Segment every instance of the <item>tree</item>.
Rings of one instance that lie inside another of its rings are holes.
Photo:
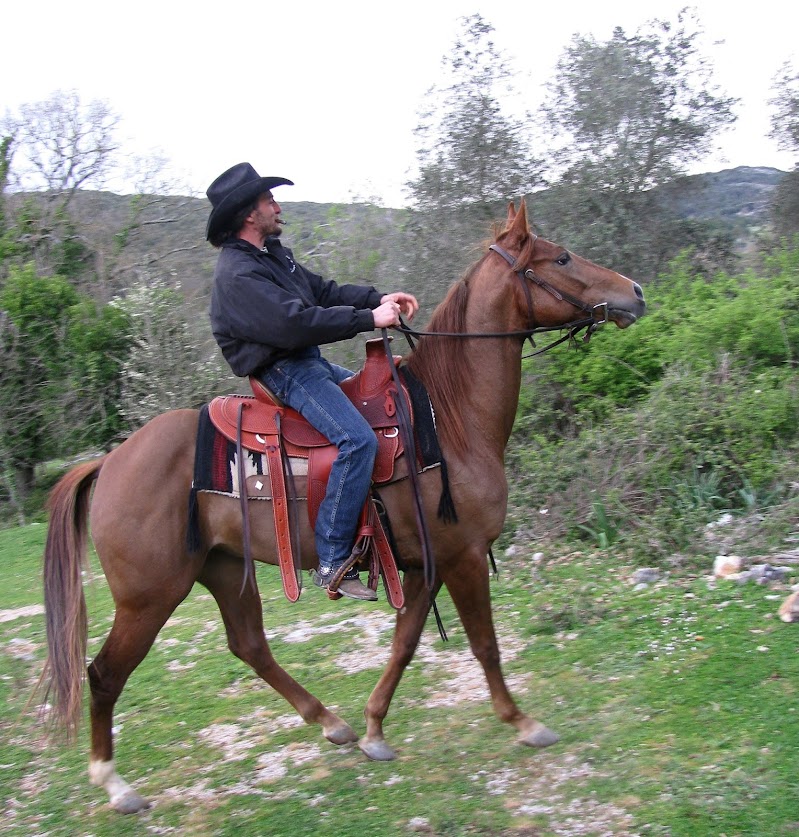
[[[17,243],[24,252],[23,260],[34,259],[40,273],[56,272],[54,265],[64,259],[73,267],[88,261],[88,246],[81,240],[69,214],[69,207],[78,188],[102,187],[116,162],[115,155],[119,147],[114,137],[119,118],[106,102],[99,100],[83,103],[76,91],[56,91],[48,99],[20,106],[18,115],[7,115],[0,125],[0,132],[8,137],[16,165],[6,171],[10,184],[20,191],[36,193],[36,198],[29,197],[23,206],[21,223],[17,223]]]
[[[17,114],[0,121],[0,135],[8,135],[0,150],[0,188],[5,174],[17,193],[9,203],[15,212],[6,215],[6,249],[13,245],[17,265],[33,260],[39,274],[58,273],[91,290],[102,302],[108,302],[134,274],[152,271],[155,265],[162,271],[172,256],[201,247],[201,241],[168,250],[165,236],[152,235],[156,228],[185,224],[190,215],[204,210],[199,203],[183,196],[192,192],[175,177],[165,175],[168,161],[159,155],[128,157],[121,155],[115,136],[119,119],[108,103],[97,99],[84,104],[77,93],[58,91],[46,100],[21,106]],[[134,193],[127,198],[127,216],[116,213],[112,221],[99,226],[77,193],[102,189],[114,174],[133,187]],[[10,152],[14,152],[13,170]]]
[[[192,201],[172,196],[162,173],[163,161],[139,160],[135,182],[141,192],[128,200],[128,213],[111,213],[111,221],[98,224],[91,206],[109,206],[108,195],[85,192],[102,187],[119,162],[114,134],[118,119],[105,102],[85,103],[74,93],[57,93],[45,101],[24,106],[0,123],[0,426],[0,483],[20,513],[33,486],[37,464],[91,447],[108,447],[133,425],[138,426],[145,405],[167,408],[196,403],[201,380],[207,380],[211,362],[200,358],[194,369],[190,329],[178,309],[186,304],[179,293],[149,335],[156,357],[141,360],[146,337],[133,327],[133,311],[107,302],[131,272],[162,260],[175,245],[156,236],[141,236],[144,230],[186,222]],[[128,383],[120,378],[126,370],[134,376]],[[126,393],[129,410],[122,412]],[[138,352],[136,365],[128,357]],[[147,371],[159,376],[148,380]]]
[[[675,252],[670,227],[674,220],[660,204],[652,190],[674,180],[691,162],[704,156],[711,148],[716,133],[734,121],[733,106],[737,101],[722,94],[712,81],[712,67],[699,51],[701,30],[695,17],[684,10],[674,23],[654,20],[630,37],[618,26],[609,41],[602,43],[591,37],[576,35],[559,60],[549,96],[541,112],[553,141],[550,162],[556,182],[547,199],[548,220],[557,238],[568,240],[571,246],[626,272],[652,273]]]
[[[11,151],[12,137],[8,135],[0,137],[0,236],[4,235],[6,227],[5,194],[10,172],[11,160]]]
[[[77,189],[88,186],[101,187],[114,164],[114,155],[119,147],[113,135],[120,120],[106,101],[96,100],[84,104],[76,91],[63,91],[59,90],[43,101],[21,105],[17,116],[7,116],[3,131],[13,137],[17,152],[21,159],[15,179],[17,187],[29,191],[43,191],[57,196],[60,203],[67,204]]]
[[[170,288],[159,278],[144,277],[137,282],[124,297],[113,302],[128,318],[130,351],[122,367],[119,409],[129,428],[136,429],[166,410],[199,406],[218,390],[227,373],[217,349],[195,335],[185,317],[185,301],[177,289]]]
[[[451,271],[462,269],[471,259],[470,246],[480,237],[488,234],[490,222],[496,219],[508,200],[522,197],[540,183],[540,166],[534,159],[526,138],[529,126],[526,115],[506,116],[500,102],[500,96],[517,103],[518,97],[511,98],[511,72],[492,39],[493,28],[479,14],[461,18],[461,31],[456,39],[452,53],[443,59],[445,83],[429,91],[416,133],[418,140],[418,175],[407,184],[414,206],[409,229],[415,238],[413,271],[428,292],[439,293],[453,278]]]
[[[799,72],[795,71],[791,62],[786,62],[775,77],[773,86],[774,94],[769,101],[775,110],[772,116],[770,136],[776,140],[782,149],[799,154]],[[777,234],[785,237],[799,232],[799,164],[783,178],[777,189],[772,207],[772,216]]]
[[[508,95],[511,73],[491,38],[494,28],[478,14],[461,19],[462,31],[456,40],[452,54],[443,58],[442,65],[450,83],[439,89],[433,87],[426,98],[428,105],[415,132],[420,141],[418,177],[409,184],[416,206],[422,210],[466,212],[472,217],[493,220],[495,207],[511,198],[523,196],[540,183],[539,167],[533,159],[525,138],[526,119],[504,115],[498,97],[501,91]]]
[[[128,349],[124,313],[110,306],[102,306],[79,292],[62,276],[40,277],[32,265],[12,269],[0,293],[0,454],[6,491],[21,504],[34,488],[36,466],[53,458],[77,452],[89,446],[106,448],[118,436],[123,425],[117,408],[120,368]]]
[[[0,293],[2,369],[0,373],[0,437],[3,441],[4,467],[12,476],[18,497],[24,500],[34,485],[34,466],[62,452],[66,425],[65,416],[73,394],[68,384],[66,336],[70,309],[78,300],[78,295],[63,277],[40,278],[29,265],[21,270],[13,270]]]
[[[16,253],[17,249],[13,233],[11,229],[6,202],[6,190],[10,174],[11,162],[12,137],[8,135],[4,136],[0,132],[0,285],[7,272],[7,265]]]
[[[799,74],[789,60],[783,64],[774,79],[773,88],[774,94],[769,102],[775,109],[771,119],[772,128],[769,135],[776,140],[782,149],[799,153]]]
[[[69,384],[72,391],[79,393],[78,410],[70,421],[71,432],[68,441],[72,450],[79,450],[86,446],[108,447],[122,436],[128,428],[119,408],[123,366],[130,351],[130,325],[127,313],[115,305],[101,304],[85,295],[71,308],[67,343]]]

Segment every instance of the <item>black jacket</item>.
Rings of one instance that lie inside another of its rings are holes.
[[[223,243],[216,267],[210,306],[210,316],[213,333],[233,372],[239,376],[248,376],[302,349],[350,338],[359,333],[374,329],[373,309],[379,306],[382,295],[372,287],[338,284],[311,272],[295,262],[291,253],[277,238],[267,240],[265,249],[261,250],[240,238]]]

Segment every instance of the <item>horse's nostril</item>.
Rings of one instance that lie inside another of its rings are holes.
[[[633,283],[636,296],[639,300],[643,301],[644,297],[642,287],[637,283]]]

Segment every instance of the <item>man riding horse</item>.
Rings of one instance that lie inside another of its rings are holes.
[[[281,177],[261,177],[249,163],[239,163],[221,174],[206,191],[212,207],[205,238],[219,250],[209,311],[213,333],[234,374],[241,377],[254,376],[287,405],[298,411],[338,449],[315,526],[315,542],[320,564],[313,577],[315,585],[326,588],[350,558],[360,514],[369,492],[377,445],[374,432],[338,386],[353,373],[324,359],[318,346],[351,338],[356,334],[397,325],[401,313],[411,318],[419,308],[415,296],[404,292],[382,294],[370,286],[339,285],[299,265],[279,240],[282,230],[281,210],[270,189],[293,182]],[[337,591],[350,598],[373,601],[377,594],[361,582],[354,566],[345,572]]]
[[[383,730],[390,704],[419,643],[434,595],[445,585],[462,623],[471,649],[482,666],[496,717],[515,728],[522,745],[539,748],[555,744],[559,735],[518,706],[505,682],[492,615],[486,555],[504,528],[508,495],[504,455],[518,408],[524,338],[538,331],[592,329],[607,321],[626,329],[647,310],[640,285],[531,232],[525,201],[508,205],[506,224],[495,231],[494,242],[449,290],[403,366],[423,385],[436,412],[442,456],[446,459],[458,521],[440,519],[441,474],[433,468],[420,475],[420,498],[435,556],[435,574],[429,586],[416,518],[416,498],[402,479],[383,486],[380,498],[405,565],[390,657],[364,708],[365,729],[361,735],[297,681],[275,660],[264,629],[263,606],[257,585],[241,585],[245,522],[238,501],[223,493],[201,490],[195,500],[200,543],[189,548],[187,502],[195,471],[201,410],[179,409],[158,416],[104,456],[76,465],[52,489],[43,578],[48,660],[40,682],[47,695],[48,717],[73,737],[87,703],[91,722],[89,772],[92,783],[105,789],[114,810],[127,813],[145,810],[149,803],[116,771],[114,710],[129,677],[147,655],[161,629],[197,583],[209,591],[219,606],[230,650],[289,703],[306,723],[320,726],[324,739],[338,746],[355,742],[370,759],[385,761],[397,757]],[[228,172],[209,191],[214,210],[209,221],[208,237],[222,249],[213,309],[221,314],[218,337],[236,370],[259,370],[268,383],[296,394],[304,385],[283,374],[288,365],[299,376],[328,368],[312,347],[396,319],[398,307],[410,314],[416,309],[414,297],[338,287],[300,268],[276,239],[280,213],[268,190],[286,180],[261,177],[246,163]],[[115,604],[113,626],[87,670],[88,628],[85,576],[89,532]],[[279,537],[270,514],[252,519],[253,559],[274,566],[280,565]],[[299,515],[301,566],[310,570],[337,553],[324,538],[318,556],[307,515]],[[91,700],[83,701],[84,680],[91,689]]]

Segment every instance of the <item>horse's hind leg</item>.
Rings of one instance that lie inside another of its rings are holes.
[[[389,661],[367,702],[365,712],[367,731],[359,743],[361,750],[370,758],[377,760],[393,760],[397,755],[384,739],[383,722],[396,689],[405,670],[416,651],[423,628],[432,603],[431,593],[426,588],[422,572],[406,572],[403,581],[403,590],[406,604],[397,614],[396,624]],[[439,581],[434,592],[441,586]]]
[[[149,807],[149,803],[136,792],[115,770],[113,736],[113,712],[117,700],[131,674],[147,654],[159,632],[181,599],[180,597],[170,602],[156,602],[157,596],[153,596],[152,601],[142,608],[134,608],[121,603],[117,605],[112,629],[99,653],[89,666],[88,673],[91,695],[90,709],[91,729],[91,750],[89,772],[91,783],[102,787],[108,792],[111,806],[120,813],[134,813]]]
[[[493,623],[490,601],[489,578],[484,554],[475,553],[463,557],[454,569],[442,570],[443,580],[457,609],[469,640],[472,652],[483,667],[495,712],[501,721],[514,725],[519,731],[519,742],[536,747],[546,747],[559,741],[559,736],[538,721],[522,713],[508,691],[500,665],[500,655]]]
[[[225,626],[230,650],[237,657],[252,667],[254,671],[294,707],[306,723],[319,723],[322,727],[324,736],[333,743],[339,745],[355,741],[359,738],[352,728],[294,680],[275,660],[267,643],[263,627],[262,605],[259,594],[248,585],[241,591],[242,559],[219,554],[210,555],[198,580],[211,592],[218,604]]]

